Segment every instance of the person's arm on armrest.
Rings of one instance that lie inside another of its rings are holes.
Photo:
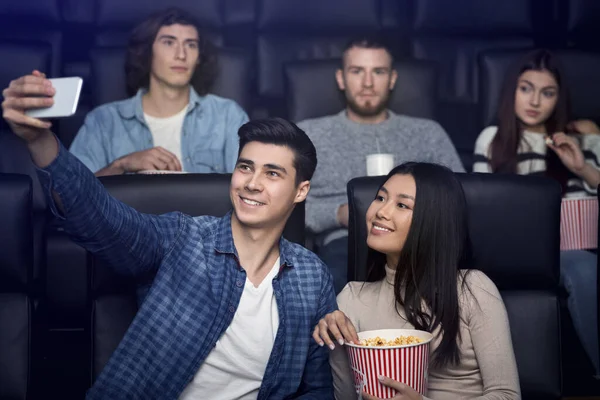
[[[301,384],[296,398],[305,400],[314,399],[334,399],[333,391],[332,376],[329,361],[329,349],[325,346],[319,346],[311,337],[308,355]],[[314,325],[327,314],[337,310],[337,305],[332,277],[327,268],[323,264],[324,278],[320,296],[318,312],[314,321]]]

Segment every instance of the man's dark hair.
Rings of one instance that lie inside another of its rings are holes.
[[[133,96],[141,88],[149,88],[152,59],[152,46],[161,27],[177,24],[195,27],[198,33],[199,62],[194,72],[190,83],[199,95],[206,95],[214,81],[217,71],[217,59],[216,50],[212,43],[202,36],[199,26],[189,14],[177,8],[171,8],[154,13],[134,28],[128,44],[125,64],[127,91],[129,96]]]
[[[361,36],[354,38],[347,42],[346,46],[344,47],[342,61],[342,67],[344,66],[345,58],[345,53],[352,48],[377,49],[382,49],[386,51],[390,56],[392,65],[394,62],[394,55],[390,47],[385,40],[377,35],[369,35],[365,36]]]
[[[296,185],[304,181],[312,179],[317,163],[317,159],[316,150],[313,143],[303,130],[291,122],[281,118],[269,118],[260,120],[253,120],[241,126],[238,132],[239,138],[239,157],[245,145],[251,142],[258,142],[262,143],[288,147],[294,154],[293,166],[296,170]]]

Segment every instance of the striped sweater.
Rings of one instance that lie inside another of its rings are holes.
[[[546,170],[546,163],[545,159],[548,149],[545,143],[545,135],[539,133],[523,131],[523,139],[518,149],[518,156],[517,173],[523,175],[529,174],[544,175]],[[483,130],[477,139],[475,147],[473,172],[488,173],[492,172],[489,158],[490,148],[492,142],[496,134],[497,130],[497,126],[490,126]],[[600,135],[596,134],[575,135],[579,142],[584,156],[587,163],[600,170]],[[579,197],[596,195],[597,190],[575,175],[572,175],[567,182],[565,197]]]

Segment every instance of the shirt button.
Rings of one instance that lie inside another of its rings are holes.
[[[188,162],[190,162],[190,157],[187,157],[186,160]]]
[[[243,286],[243,282],[240,280],[239,279],[236,283],[237,288],[238,287],[242,287]]]
[[[229,308],[229,312],[234,313],[235,313],[235,307],[231,306]]]

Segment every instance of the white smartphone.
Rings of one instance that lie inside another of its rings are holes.
[[[48,79],[50,80],[55,91],[54,100],[54,104],[50,107],[31,109],[26,111],[25,114],[31,117],[38,118],[55,118],[72,116],[76,111],[79,99],[83,81],[81,77],[67,77],[65,78],[58,78]]]

